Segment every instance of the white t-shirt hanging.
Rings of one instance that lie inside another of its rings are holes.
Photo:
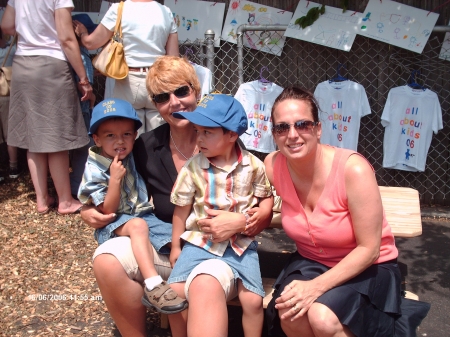
[[[404,86],[396,87],[390,90],[388,96],[381,118],[381,123],[385,128],[383,148],[384,155],[383,160],[383,167],[413,172],[424,171],[426,162],[427,154],[431,143],[433,132],[436,133],[443,128],[442,113],[441,107],[436,93],[430,90],[414,89],[406,85]]]
[[[371,113],[369,102],[364,87],[358,83],[349,80],[341,82],[329,82],[328,80],[318,84],[314,93],[314,95],[318,102],[320,107],[319,118],[322,124],[321,144],[327,144],[341,148],[351,149],[357,151],[360,126],[360,119],[365,116]]]
[[[248,122],[248,128],[246,132],[240,136],[240,138],[248,150],[252,150],[264,153],[269,153],[276,150],[276,146],[272,134],[272,129],[271,110],[275,100],[284,89],[273,82],[266,83],[256,80],[255,81],[244,83],[239,87],[235,97],[243,106],[247,114]]]
[[[212,72],[207,68],[197,64],[193,63],[191,63],[193,66],[195,70],[201,86],[201,97],[202,97],[207,94],[211,93],[212,89]]]

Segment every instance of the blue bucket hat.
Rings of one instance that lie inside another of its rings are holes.
[[[95,30],[98,25],[99,24],[94,24],[89,15],[85,13],[79,13],[81,14],[76,14],[72,16],[72,20],[76,20],[83,24],[87,29],[88,33],[90,34]]]
[[[228,130],[235,132],[240,136],[248,129],[248,123],[246,113],[241,103],[231,96],[223,94],[210,94],[203,97],[196,109],[192,112],[178,112],[173,114],[174,117],[181,119],[186,119],[194,124],[205,127],[222,127]]]
[[[130,119],[135,122],[135,130],[139,129],[142,125],[142,123],[138,117],[136,112],[130,103],[126,101],[121,99],[111,98],[102,101],[95,106],[92,112],[92,115],[90,123],[89,136],[95,133],[101,123],[108,119],[113,118],[121,117]]]

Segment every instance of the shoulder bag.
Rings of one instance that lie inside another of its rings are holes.
[[[104,46],[99,54],[92,61],[94,67],[104,75],[119,80],[127,77],[129,69],[126,63],[123,46],[123,38],[122,34],[121,21],[124,3],[122,0],[119,5],[114,33],[110,41]]]
[[[10,45],[3,61],[2,65],[0,69],[0,96],[9,96],[10,94],[10,85],[12,74],[12,68],[11,66],[5,67],[6,62],[8,58],[13,45],[15,44],[17,38],[17,34],[15,34],[13,40]]]

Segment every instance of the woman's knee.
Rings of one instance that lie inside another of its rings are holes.
[[[312,329],[315,333],[319,333],[326,336],[328,335],[332,336],[339,332],[343,331],[344,327],[339,320],[335,313],[329,308],[325,305],[320,303],[314,303],[308,311],[307,315],[310,325]]]
[[[93,268],[95,277],[99,285],[110,282],[114,282],[118,277],[125,276],[127,277],[122,265],[117,259],[116,257],[110,254],[102,254],[97,256],[96,256],[93,262]]]

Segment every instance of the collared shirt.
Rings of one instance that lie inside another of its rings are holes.
[[[100,156],[101,148],[94,146],[89,149],[89,153],[85,169],[78,193],[79,200],[84,204],[93,204],[96,206],[104,202],[107,191],[110,178],[110,167],[112,160],[101,155]],[[122,162],[126,170],[126,174],[122,180],[122,184],[120,194],[120,201],[117,213],[122,213],[136,215],[147,213],[152,211],[152,207],[148,200],[147,192],[144,181],[136,170],[133,155],[131,152]]]
[[[203,240],[203,234],[197,226],[197,221],[208,217],[204,208],[222,210],[239,213],[245,213],[257,204],[259,198],[265,198],[271,196],[271,186],[265,173],[264,166],[262,162],[252,154],[236,145],[238,160],[228,171],[213,164],[201,153],[189,160],[180,171],[178,177],[171,194],[171,202],[179,206],[194,205],[186,223],[186,230],[180,237],[193,244],[203,248],[216,255],[222,256],[229,243],[237,255],[241,256],[250,244],[254,238],[239,234],[235,234],[227,241],[216,243]]]

